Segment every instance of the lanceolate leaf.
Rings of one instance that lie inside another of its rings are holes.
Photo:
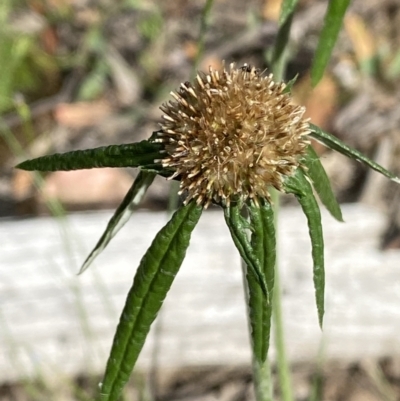
[[[325,281],[324,258],[324,246],[320,211],[318,204],[313,194],[312,187],[303,173],[301,169],[297,169],[295,175],[286,179],[285,184],[285,190],[289,193],[293,193],[297,198],[307,218],[312,247],[313,269],[313,276],[316,295],[316,302],[320,327],[322,328],[324,312],[324,295]]]
[[[298,0],[283,0],[281,7],[279,19],[279,23],[280,25],[284,24],[289,16],[293,13],[298,2]]]
[[[330,0],[328,4],[328,8],[325,16],[323,29],[320,35],[318,44],[312,66],[311,73],[312,86],[316,86],[322,77],[329,60],[337,39],[343,20],[345,13],[350,2],[350,0]]]
[[[144,140],[137,143],[118,145],[114,145],[85,150],[73,151],[61,154],[55,154],[25,161],[15,166],[18,168],[31,171],[35,170],[40,171],[64,171],[105,167],[137,167],[142,166],[155,169],[161,169],[161,165],[155,163],[154,159],[160,159],[160,155],[161,145]]]
[[[284,79],[285,71],[285,57],[287,50],[289,39],[290,32],[293,16],[293,9],[285,18],[282,23],[281,22],[278,30],[274,47],[271,60],[271,65],[275,67],[273,68],[275,79],[280,80]]]
[[[292,89],[298,78],[298,74],[296,74],[292,79],[287,82],[286,81],[286,86],[283,91],[282,93],[291,93]]]
[[[364,155],[360,152],[348,146],[344,143],[334,136],[324,131],[317,126],[310,124],[311,132],[311,136],[316,140],[320,142],[326,146],[348,157],[356,160],[365,164],[369,167],[378,172],[382,174],[393,181],[400,183],[400,179],[386,169]]]
[[[251,240],[251,244],[260,262],[266,282],[270,299],[272,299],[273,293],[276,256],[276,241],[273,210],[271,204],[265,200],[261,200],[260,208],[252,202],[249,207],[250,218],[253,229]],[[267,302],[252,270],[247,271],[247,277],[249,304],[249,313],[251,329],[253,352],[258,362],[264,363],[267,358],[270,340],[271,319],[272,311],[272,304]]]
[[[261,265],[259,260],[247,237],[246,228],[243,222],[243,219],[240,213],[240,207],[237,205],[224,208],[224,216],[232,237],[233,241],[241,256],[247,265],[252,271],[268,302],[270,301],[266,279],[263,273]]]
[[[304,173],[311,179],[312,183],[322,202],[335,219],[339,221],[343,221],[342,215],[340,207],[332,190],[329,179],[324,169],[318,156],[312,146],[308,146],[307,154],[302,161],[302,165],[305,166]]]
[[[132,186],[108,223],[105,231],[96,245],[85,261],[80,270],[79,275],[86,270],[100,253],[104,250],[110,241],[125,224],[127,222],[137,206],[141,201],[147,190],[153,181],[156,174],[155,173],[140,171]]]
[[[159,232],[148,250],[142,259],[136,274],[117,328],[103,381],[101,385],[100,396],[100,401],[116,401],[119,397],[124,386],[127,382],[148,334],[150,327],[162,305],[164,299],[183,261],[190,240],[191,234],[199,219],[203,209],[198,207],[195,202],[191,202],[187,205],[182,207],[175,213],[170,221]]]

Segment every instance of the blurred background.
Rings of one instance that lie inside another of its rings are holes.
[[[169,100],[169,92],[191,77],[199,48],[200,19],[205,4],[204,0],[177,0],[171,3],[148,0],[2,0],[0,4],[0,285],[0,400],[90,400],[96,392],[121,308],[138,262],[167,216],[169,183],[157,177],[141,208],[89,272],[77,277],[80,265],[101,234],[110,215],[130,187],[136,172],[128,169],[101,169],[37,174],[13,169],[23,159],[54,153],[147,139],[158,126],[161,104]],[[400,284],[398,271],[400,252],[400,188],[361,165],[315,143],[339,200],[344,206],[345,225],[324,216],[328,275],[327,322],[323,336],[319,330],[314,308],[308,238],[304,219],[290,197],[283,197],[280,227],[280,251],[288,348],[294,374],[294,392],[297,400],[400,400],[400,343],[396,337],[400,329]],[[219,212],[209,209],[196,230],[188,256],[149,341],[125,396],[126,400],[252,400],[250,360],[239,260]],[[400,176],[400,3],[396,0],[353,0],[327,72],[318,87],[311,91],[309,70],[328,1],[301,0],[293,23],[287,80],[299,75],[293,90],[295,101],[306,106],[311,120]],[[209,18],[198,70],[221,67],[222,61],[253,64],[265,70],[276,35],[281,0],[215,0]]]

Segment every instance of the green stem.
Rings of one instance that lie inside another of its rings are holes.
[[[283,401],[293,401],[293,398],[290,369],[286,353],[283,320],[281,292],[280,279],[279,275],[278,260],[275,266],[275,276],[273,296],[272,307],[273,311],[272,315],[274,324],[274,335],[277,360],[277,366],[279,382]],[[278,232],[277,228],[279,207],[279,193],[274,190],[270,192],[274,206],[274,210],[276,233]]]
[[[285,77],[287,64],[288,54],[288,44],[290,31],[293,17],[293,12],[287,18],[285,22],[280,26],[277,36],[272,56],[271,65],[274,78],[276,82],[282,81]]]
[[[177,181],[171,181],[170,184],[168,202],[167,209],[168,215],[172,215],[173,212],[177,209],[179,198],[178,192],[179,190],[179,182]]]
[[[275,265],[275,277],[272,304],[272,312],[274,332],[275,346],[277,358],[277,366],[280,389],[283,401],[293,401],[293,397],[290,370],[286,354],[283,321],[280,280],[278,264],[278,259]],[[295,8],[295,3],[290,12],[283,21],[279,29],[272,56],[271,67],[275,80],[280,81],[284,79],[287,65],[287,61],[288,45],[292,21]],[[279,194],[276,190],[271,190],[271,195],[274,206],[275,230],[277,236],[278,230]]]
[[[253,357],[252,367],[253,371],[253,376],[255,392],[255,396],[257,401],[273,401],[273,383],[272,379],[271,368],[268,359],[262,363],[259,362]]]

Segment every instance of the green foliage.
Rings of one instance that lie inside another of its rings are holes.
[[[94,65],[93,70],[89,71],[79,90],[78,99],[84,101],[89,101],[98,98],[102,93],[106,84],[109,73],[109,68],[107,64],[102,60],[98,60]]]
[[[136,273],[133,284],[129,292],[114,339],[100,391],[100,401],[106,401],[117,400],[121,393],[124,385],[128,380],[136,361],[143,346],[151,325],[162,305],[164,299],[183,261],[190,239],[191,234],[201,215],[202,209],[192,202],[185,206],[181,207],[166,225],[156,236],[150,247],[144,256]]]
[[[244,219],[241,215],[241,206],[237,205],[224,207],[224,213],[225,219],[236,247],[244,260],[259,284],[268,302],[269,302],[268,286],[259,260],[247,236],[246,227]]]
[[[179,210],[168,224],[159,232],[142,261],[138,270],[117,330],[102,387],[102,401],[113,401],[117,399],[133,368],[151,324],[157,314],[184,257],[191,233],[201,214],[201,209],[192,202]],[[250,321],[252,332],[253,353],[260,371],[264,371],[269,344],[271,313],[274,288],[274,269],[276,254],[276,242],[272,204],[263,198],[258,206],[253,202],[243,205],[223,206],[225,219],[239,253],[248,266],[247,279]],[[158,133],[153,133],[149,141],[46,156],[21,163],[17,167],[29,170],[51,171],[101,167],[142,167],[142,171],[110,221],[102,237],[84,264],[83,269],[102,251],[132,213],[132,207],[136,205],[152,181],[156,173],[166,176],[171,172],[164,171],[159,163],[161,144],[153,143]],[[340,209],[334,196],[325,172],[314,150],[310,147],[294,175],[286,178],[284,183],[285,191],[296,196],[307,218],[312,248],[314,282],[319,323],[322,328],[324,309],[324,292],[325,280],[322,226],[320,212],[309,179],[327,208],[336,219],[342,220]],[[311,135],[333,149],[362,162],[391,179],[399,182],[398,178],[368,158],[312,124]],[[249,220],[242,214],[246,209],[249,215]]]
[[[286,87],[284,89],[282,93],[291,93],[292,91],[292,89],[298,78],[298,74],[296,74],[295,77],[290,80],[286,83]]]
[[[341,28],[346,10],[350,3],[350,0],[330,0],[328,4],[328,8],[325,16],[324,25],[320,36],[311,71],[311,80],[314,87],[319,83],[323,75],[338,37],[339,32]]]
[[[40,44],[38,40],[38,34],[30,34],[16,31],[12,24],[9,21],[9,17],[13,10],[13,8],[18,6],[17,2],[3,1],[0,6],[0,58],[1,62],[0,67],[0,114],[8,111],[13,108],[15,101],[15,93],[22,92],[26,95],[32,95],[40,90],[45,93],[59,74],[59,67],[55,57],[45,52]]]
[[[295,10],[298,0],[284,0],[282,3],[280,15],[279,20],[279,27],[275,43],[272,54],[271,63],[274,76],[276,80],[283,80],[285,75],[286,63],[287,55],[288,57],[289,38],[292,22]]]
[[[324,131],[318,127],[313,124],[310,124],[311,132],[311,136],[315,139],[323,144],[329,148],[335,150],[344,155],[350,158],[360,162],[395,182],[400,183],[400,179],[396,176],[355,149],[348,146],[341,141],[336,137]]]
[[[13,35],[0,30],[0,36],[2,36],[0,43],[0,59],[2,62],[0,69],[0,114],[13,108],[14,102],[14,96],[17,91],[33,92],[39,88],[40,84],[46,81],[43,71],[47,71],[47,75],[50,76],[57,73],[57,67],[55,61],[45,53],[38,47],[34,38],[23,35]]]
[[[116,401],[130,376],[151,326],[159,311],[185,256],[191,234],[201,215],[203,209],[192,202],[180,208],[160,231],[141,261],[125,304],[115,336],[100,391],[100,401]],[[257,374],[266,374],[271,325],[272,308],[278,303],[276,285],[279,276],[275,276],[276,252],[276,235],[273,206],[268,199],[260,199],[260,206],[251,201],[244,205],[221,206],[234,243],[247,266],[246,278],[253,353],[256,365],[255,378],[261,389],[263,378]],[[148,141],[52,155],[26,161],[16,166],[20,169],[46,171],[71,170],[104,167],[139,167],[141,171],[124,199],[113,215],[100,239],[82,266],[82,273],[102,251],[130,217],[156,175],[170,176],[173,172],[164,170],[159,160],[162,156],[163,146],[154,142],[155,134]],[[324,259],[324,246],[320,210],[313,193],[313,189],[330,213],[339,221],[343,221],[340,207],[334,195],[327,176],[316,153],[310,145],[295,174],[285,180],[285,191],[295,195],[307,219],[312,248],[313,276],[319,324],[323,325],[325,276]],[[10,109],[15,88],[31,88],[37,84],[33,79],[28,66],[40,64],[50,70],[54,67],[53,60],[37,50],[30,38],[22,36],[14,38],[8,35],[0,44],[0,58],[4,61],[0,76],[0,112]],[[89,71],[79,91],[78,99],[89,100],[100,96],[111,69],[103,58],[107,46],[101,26],[95,25],[88,33],[84,41],[84,51],[77,59],[77,64],[85,66]],[[323,75],[337,38],[350,0],[330,0],[311,73],[312,84],[316,86]],[[276,43],[272,51],[272,69],[277,80],[284,76],[292,20],[298,0],[283,0]],[[315,125],[310,124],[312,137],[334,150],[363,163],[396,182],[400,182],[398,178],[384,168]],[[157,40],[162,28],[162,16],[158,10],[149,14],[148,18],[140,22],[137,29],[149,41]],[[213,0],[206,0],[202,13],[198,53],[194,63],[196,68],[204,49],[204,39],[211,15]],[[139,1],[126,0],[123,5],[140,8]],[[257,390],[258,400],[271,399],[269,387],[266,398]],[[286,92],[290,92],[297,77],[287,83]],[[287,392],[282,389],[283,399],[290,400],[292,396]],[[0,22],[5,14],[0,5]],[[0,34],[6,32],[0,28]]]
[[[106,167],[141,167],[149,169],[156,169],[161,170],[161,166],[154,161],[160,158],[160,145],[145,140],[138,143],[134,143],[121,145],[113,145],[93,149],[72,151],[62,154],[56,154],[37,158],[20,163],[15,167],[25,170],[31,171],[35,170],[40,171],[65,171]]]
[[[160,34],[162,30],[163,22],[163,18],[159,10],[155,10],[139,23],[138,28],[140,33],[147,39],[151,41],[155,40]]]
[[[310,237],[312,245],[313,269],[314,284],[316,296],[316,302],[318,313],[319,324],[321,328],[323,324],[324,308],[325,269],[324,266],[324,247],[320,212],[318,204],[315,199],[312,188],[301,169],[297,169],[294,175],[286,179],[285,184],[286,191],[295,195],[298,200],[307,219],[308,223]]]
[[[298,0],[283,0],[282,2],[279,19],[279,25],[282,27],[291,16],[294,12],[298,2]]]
[[[385,72],[388,80],[394,80],[399,78],[400,76],[400,50],[397,50],[394,55],[392,53],[392,58]]]
[[[111,240],[125,224],[130,218],[138,204],[140,203],[144,196],[146,191],[153,181],[156,174],[153,172],[140,171],[130,189],[110,220],[105,231],[92,251],[83,264],[79,273],[83,272],[92,264],[95,259],[106,247]]]
[[[261,265],[263,275],[266,281],[268,292],[271,302],[268,302],[262,291],[257,279],[252,270],[248,271],[246,276],[248,289],[249,317],[251,328],[252,343],[254,356],[259,364],[263,364],[267,358],[270,341],[270,337],[272,310],[272,304],[274,285],[276,254],[276,240],[274,218],[274,214],[272,206],[268,201],[262,201],[260,207],[251,202],[248,207],[252,229],[251,240],[251,245]]]
[[[339,203],[337,201],[331,187],[329,179],[324,169],[318,156],[312,146],[308,146],[307,155],[303,158],[302,164],[305,168],[303,169],[305,174],[311,179],[313,186],[322,202],[333,217],[339,221],[343,222],[343,219]]]

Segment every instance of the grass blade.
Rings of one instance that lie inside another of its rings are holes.
[[[298,0],[283,0],[281,7],[279,19],[279,25],[284,25],[287,20],[290,16],[290,15],[294,13],[295,8],[298,2]]]
[[[271,205],[268,201],[262,200],[259,208],[253,201],[249,206],[250,218],[253,229],[251,240],[251,245],[260,262],[267,286],[270,299],[272,299],[273,294],[276,256],[276,241],[273,210]],[[252,331],[253,354],[257,360],[261,365],[266,361],[270,342],[271,319],[272,313],[272,304],[267,302],[252,270],[248,270],[246,278],[247,278],[249,302],[249,314]]]
[[[95,259],[106,247],[111,240],[124,225],[128,221],[137,205],[140,203],[148,188],[154,180],[156,174],[154,173],[140,171],[138,175],[125,197],[114,213],[107,225],[106,229],[96,245],[87,258],[80,269],[79,274],[83,273],[92,263]]]
[[[297,169],[295,175],[286,179],[285,184],[285,188],[288,193],[293,193],[297,198],[307,219],[312,247],[313,269],[313,277],[316,296],[316,303],[317,307],[319,324],[321,328],[323,324],[324,308],[325,271],[324,266],[324,246],[321,219],[320,211],[311,186],[301,169]]]
[[[360,152],[348,146],[344,143],[334,136],[324,131],[317,126],[310,124],[311,131],[310,136],[312,137],[326,146],[352,159],[356,160],[365,164],[369,167],[385,176],[395,182],[400,184],[400,179],[392,173],[387,170],[364,155]]]
[[[25,161],[15,166],[20,169],[31,171],[35,170],[40,171],[66,171],[82,169],[87,169],[103,167],[137,167],[142,166],[156,169],[161,168],[161,165],[155,164],[154,159],[160,159],[161,145],[146,140],[136,143],[118,145],[114,145],[85,150],[81,150],[73,151],[61,154],[55,154]]]
[[[247,265],[252,271],[268,302],[270,301],[266,280],[261,267],[260,262],[247,236],[246,228],[241,215],[239,206],[235,205],[235,206],[224,207],[224,216],[232,237],[233,241],[241,256]]]
[[[284,79],[285,75],[287,54],[288,52],[288,45],[295,3],[292,10],[286,15],[284,17],[280,23],[275,42],[272,54],[271,63],[272,69],[274,76],[275,80],[280,81]],[[285,8],[285,10],[289,10],[289,8]]]
[[[311,81],[314,88],[317,85],[321,79],[323,75],[338,37],[338,35],[342,25],[345,13],[350,2],[350,0],[330,0],[329,2],[327,11],[325,15],[324,23],[317,47],[311,70]]]
[[[332,190],[329,179],[324,169],[318,156],[312,146],[308,146],[307,154],[302,161],[302,165],[305,166],[304,173],[311,179],[313,186],[322,202],[333,217],[339,221],[343,222],[343,219],[340,207]]]
[[[291,93],[294,85],[296,82],[298,78],[298,74],[296,74],[292,79],[287,82],[286,81],[286,85],[282,92],[283,93]]]
[[[199,219],[203,209],[199,207],[193,201],[180,208],[160,231],[144,256],[136,273],[133,284],[127,298],[114,339],[101,388],[100,401],[116,401],[119,397],[124,386],[127,382],[148,334],[150,327],[162,305],[164,299],[183,261],[190,240],[191,234]]]

